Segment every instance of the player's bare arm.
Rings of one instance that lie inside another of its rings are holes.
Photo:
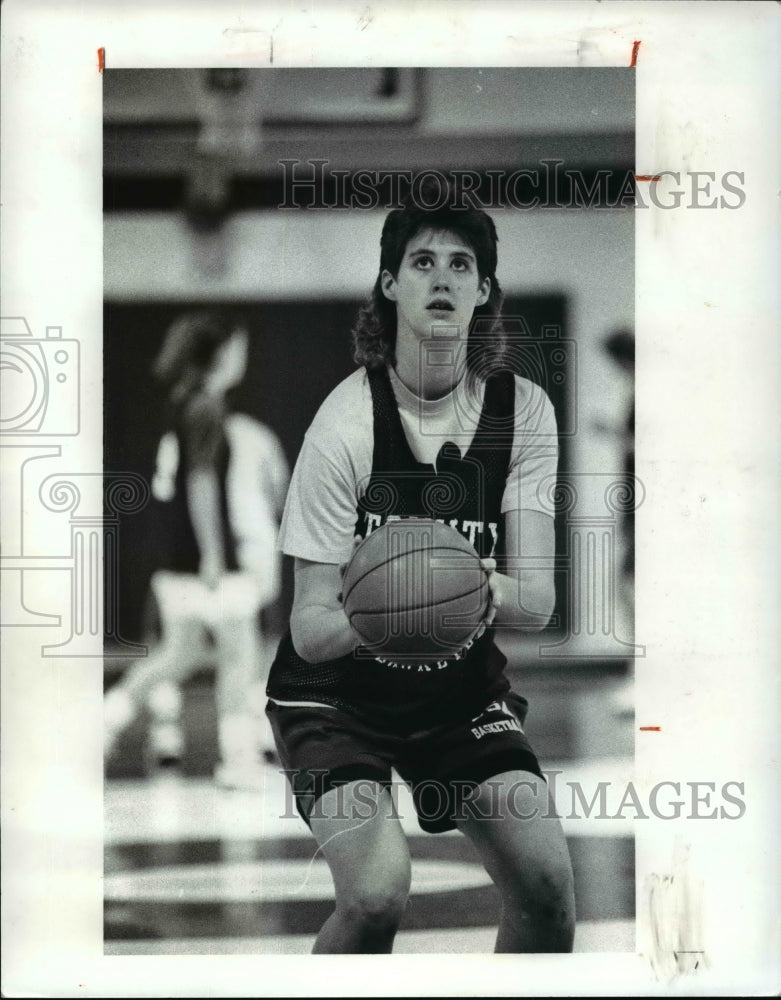
[[[342,574],[340,565],[315,562],[297,558],[295,562],[295,593],[291,617],[291,633],[294,646],[299,655],[308,662],[315,663],[338,658],[351,653],[360,642],[349,623],[340,600]]]
[[[489,571],[489,584],[496,613],[493,624],[530,631],[540,630],[549,622],[554,607],[555,595],[552,566],[555,550],[554,519],[543,512],[526,509],[521,511],[510,511],[505,516],[505,529],[507,558],[506,573],[496,573],[494,560],[482,560]]]

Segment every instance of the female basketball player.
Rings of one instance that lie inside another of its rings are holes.
[[[566,844],[537,760],[522,730],[527,702],[511,692],[494,636],[495,628],[540,630],[553,610],[554,526],[537,493],[541,481],[557,469],[556,430],[552,407],[543,391],[503,366],[504,335],[498,319],[502,296],[496,276],[497,238],[493,220],[479,210],[425,210],[412,203],[387,215],[382,233],[379,274],[368,306],[361,312],[353,337],[358,370],[331,392],[308,431],[292,478],[279,543],[295,560],[295,594],[289,633],[282,641],[270,674],[267,713],[300,810],[329,864],[336,890],[336,908],[316,938],[315,952],[390,952],[410,888],[410,854],[389,790],[392,767],[410,784],[421,828],[432,833],[457,827],[473,842],[503,901],[495,950],[505,952],[566,952],[572,949],[574,922],[572,873]],[[366,654],[340,603],[342,573],[355,541],[393,516],[439,517],[469,536],[484,561],[493,600],[482,636],[441,670],[406,669]]]
[[[280,444],[270,430],[248,416],[227,411],[226,394],[245,377],[248,333],[221,313],[195,312],[183,315],[171,326],[155,366],[156,375],[168,387],[173,426],[160,439],[153,490],[164,525],[164,566],[153,574],[152,586],[161,617],[162,641],[148,658],[136,662],[105,696],[105,756],[109,760],[119,736],[148,700],[159,729],[165,730],[165,717],[178,714],[177,686],[203,661],[207,630],[214,637],[217,653],[216,688],[220,761],[216,776],[221,785],[254,787],[264,781],[259,761],[261,717],[251,709],[252,687],[256,682],[262,654],[258,612],[278,596],[280,580],[276,535],[287,487],[288,469]],[[175,734],[156,750],[176,757],[181,737]]]

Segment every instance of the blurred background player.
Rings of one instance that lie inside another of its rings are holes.
[[[226,396],[243,378],[247,367],[248,331],[222,312],[189,312],[172,323],[154,366],[155,376],[167,387],[171,424],[159,441],[153,487],[163,524],[164,556],[150,583],[160,624],[160,641],[146,659],[136,661],[107,693],[104,706],[105,758],[109,762],[120,735],[146,706],[152,716],[146,753],[150,762],[167,763],[180,759],[183,751],[180,684],[203,663],[209,637],[214,643],[219,762],[214,778],[226,787],[253,787],[262,781],[260,751],[270,754],[273,745],[256,698],[264,690],[267,660],[259,613],[279,596],[281,560],[276,548],[277,529],[286,494],[289,471],[281,445],[272,431],[249,416],[230,412]]]

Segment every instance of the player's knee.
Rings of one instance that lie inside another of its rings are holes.
[[[409,886],[401,878],[395,883],[384,886],[368,888],[354,893],[345,903],[343,908],[348,919],[353,923],[370,932],[384,932],[396,930],[401,922],[407,905]]]
[[[560,924],[569,924],[574,922],[574,883],[572,870],[569,858],[543,858],[535,865],[527,864],[515,871],[502,888],[505,902],[524,912],[532,912]]]
[[[571,864],[568,859],[546,867],[541,872],[537,894],[537,904],[550,920],[562,925],[574,925],[575,913],[574,880]]]

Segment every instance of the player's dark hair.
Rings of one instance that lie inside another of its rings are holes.
[[[188,312],[178,317],[168,329],[162,346],[153,366],[153,373],[168,388],[170,401],[177,402],[201,386],[212,365],[218,349],[243,327],[237,318],[223,312],[203,310]]]
[[[504,356],[506,340],[501,320],[502,292],[496,275],[498,238],[493,220],[483,211],[477,208],[453,205],[451,197],[444,198],[440,179],[435,183],[421,185],[417,200],[410,197],[401,208],[392,210],[386,218],[382,231],[379,273],[369,300],[360,310],[352,332],[353,356],[356,363],[374,369],[396,364],[397,306],[384,295],[381,283],[382,272],[388,270],[396,279],[408,242],[424,229],[449,232],[461,238],[475,253],[479,280],[490,279],[490,291],[486,303],[475,308],[468,337],[466,363],[468,380],[473,383],[478,377],[485,377],[500,367]],[[439,207],[426,208],[428,203]]]

